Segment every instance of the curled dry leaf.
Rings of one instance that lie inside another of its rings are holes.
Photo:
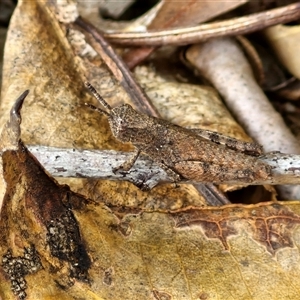
[[[26,299],[26,291],[28,286],[25,277],[30,274],[38,272],[46,267],[55,269],[58,282],[63,286],[69,286],[75,279],[85,282],[89,282],[88,272],[91,262],[82,240],[77,221],[71,209],[70,198],[83,204],[86,199],[71,192],[67,186],[60,186],[44,172],[42,167],[28,151],[20,139],[20,125],[21,121],[20,112],[22,104],[28,93],[26,90],[17,100],[10,113],[10,119],[2,131],[1,140],[2,173],[6,189],[1,209],[0,228],[0,246],[1,266],[0,273],[2,285],[0,289],[6,299],[11,298],[13,293],[18,299]],[[36,298],[41,293],[36,290]]]

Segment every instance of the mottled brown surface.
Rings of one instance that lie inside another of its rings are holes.
[[[271,167],[255,158],[230,149],[224,146],[205,139],[191,131],[179,126],[173,124],[167,121],[136,112],[130,105],[124,104],[111,110],[109,120],[112,132],[116,138],[123,142],[130,142],[138,149],[142,151],[156,162],[169,171],[175,181],[178,180],[178,174],[185,178],[201,182],[208,182],[221,183],[227,180],[240,180],[243,182],[251,182],[260,178],[266,179],[271,173]]]

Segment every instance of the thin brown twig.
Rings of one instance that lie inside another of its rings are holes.
[[[236,36],[236,39],[241,46],[243,51],[246,55],[253,69],[254,77],[255,75],[256,80],[261,87],[265,84],[266,77],[265,79],[265,74],[263,64],[261,58],[256,49],[250,41],[245,37],[241,35],[237,35],[239,36]]]
[[[300,18],[300,1],[286,6],[253,14],[246,16],[223,21],[214,22],[191,27],[167,30],[140,32],[118,32],[104,33],[103,36],[113,43],[130,46],[151,46],[174,45],[183,45],[197,43],[211,38],[223,36],[229,36],[245,34],[264,29],[264,28],[279,24],[287,23]]]
[[[105,62],[113,74],[116,78],[121,84],[127,92],[132,100],[135,107],[140,111],[147,114],[159,117],[159,113],[153,105],[151,101],[148,97],[143,90],[135,80],[132,74],[126,65],[122,60],[116,53],[109,43],[105,40],[95,27],[87,21],[80,17],[78,17],[75,22],[76,26],[77,25],[85,31],[85,35],[95,50],[101,57]]]

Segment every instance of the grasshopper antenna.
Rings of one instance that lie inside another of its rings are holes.
[[[109,110],[109,112],[113,109],[110,106],[96,90],[90,83],[86,81],[85,84],[85,85],[93,95],[100,103],[103,107]],[[108,116],[110,116],[110,113],[107,112],[93,105],[86,103],[84,104],[86,105],[92,109],[104,114]]]

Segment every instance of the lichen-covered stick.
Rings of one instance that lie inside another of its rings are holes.
[[[194,181],[205,182],[221,183],[225,181],[238,181],[248,183],[261,179],[266,179],[271,176],[271,167],[257,158],[241,152],[261,154],[261,147],[254,143],[247,143],[227,137],[229,142],[226,142],[226,138],[222,135],[218,138],[218,134],[210,131],[200,131],[200,135],[192,130],[181,127],[164,120],[160,119],[137,112],[128,104],[123,104],[112,109],[101,96],[97,92],[90,83],[86,82],[86,86],[100,103],[107,111],[88,104],[89,107],[102,113],[108,116],[108,120],[113,134],[120,142],[130,142],[136,147],[136,152],[132,158],[120,167],[126,171],[130,170],[141,151],[144,153],[163,168],[171,179],[176,182],[183,178]]]

